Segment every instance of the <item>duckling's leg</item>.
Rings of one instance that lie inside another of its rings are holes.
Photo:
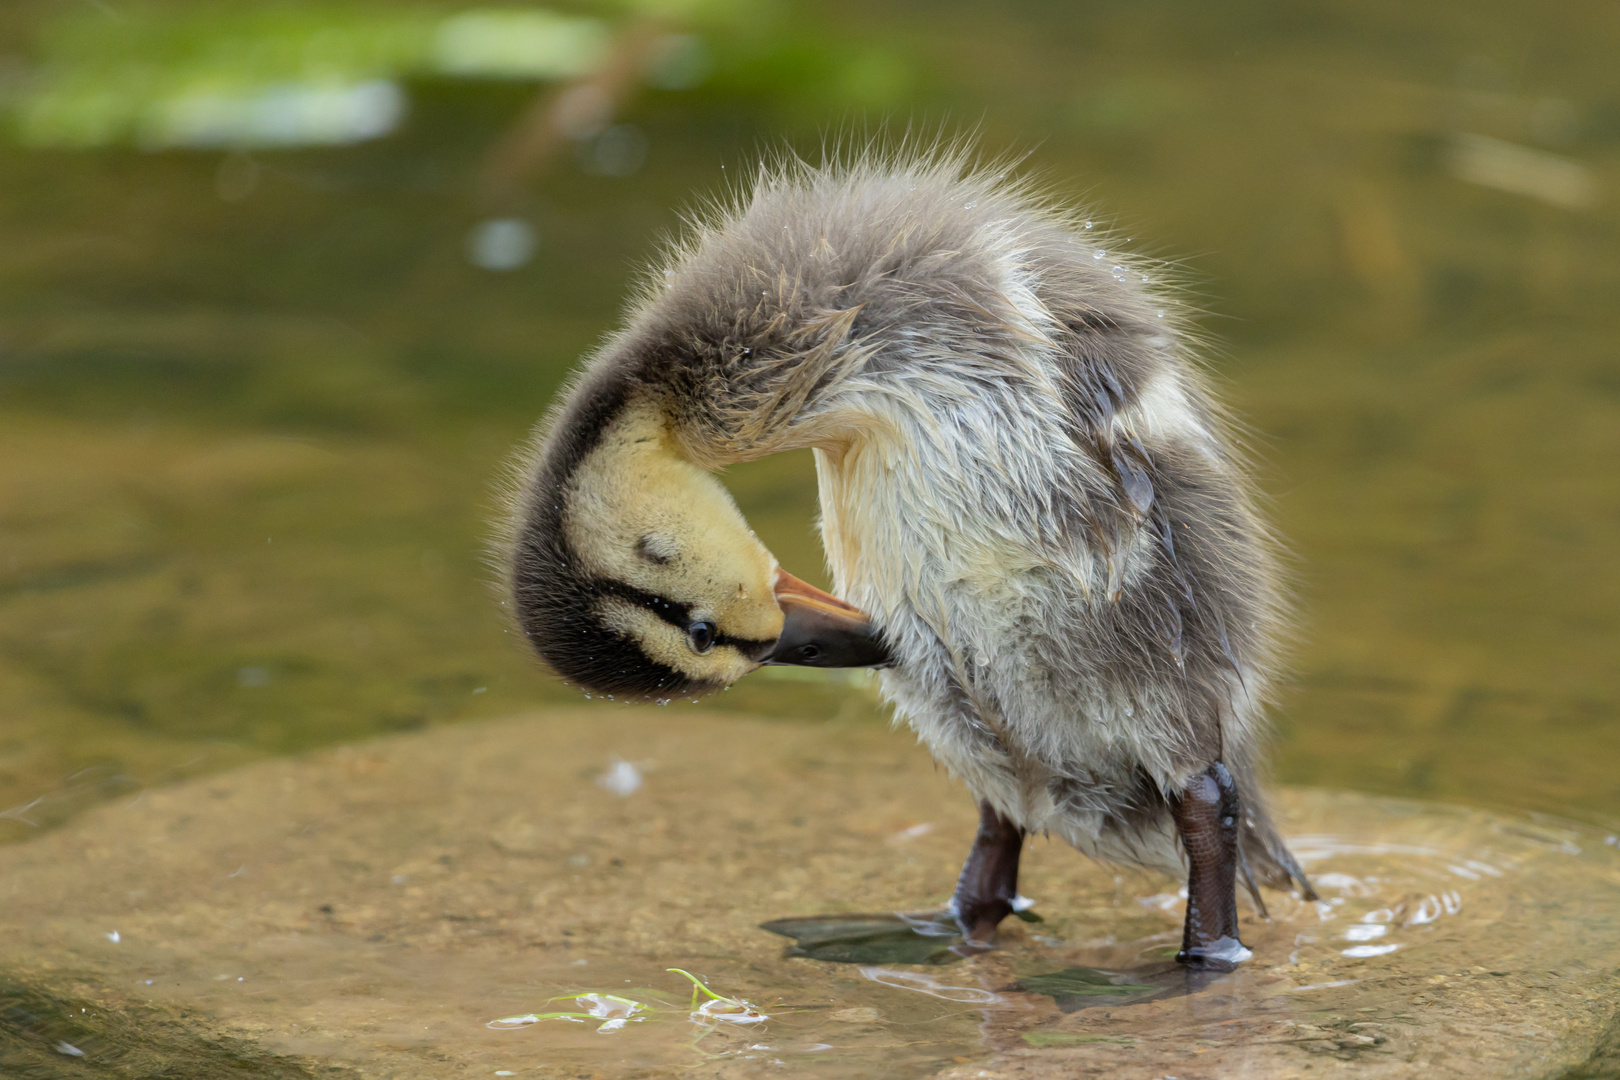
[[[1225,765],[1215,762],[1203,773],[1193,778],[1181,794],[1171,800],[1171,811],[1190,865],[1187,909],[1183,941],[1177,961],[1193,968],[1228,970],[1251,955],[1239,939],[1235,886],[1239,858],[1238,831],[1241,818],[1239,792]]]
[[[961,872],[952,901],[952,909],[969,946],[987,947],[993,940],[997,926],[1013,910],[1024,830],[1000,814],[987,802],[980,802],[981,819],[974,844]]]

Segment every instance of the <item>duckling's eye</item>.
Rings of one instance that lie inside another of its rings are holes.
[[[714,623],[707,621],[698,621],[691,624],[688,630],[689,643],[694,651],[700,654],[706,653],[713,647],[717,633],[717,628]]]

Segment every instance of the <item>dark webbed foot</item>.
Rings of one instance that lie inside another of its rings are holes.
[[[952,901],[952,909],[969,948],[987,948],[993,942],[998,924],[1014,910],[1013,902],[1017,894],[1017,876],[1024,834],[1022,829],[1002,816],[987,803],[980,803],[981,820],[974,844],[959,878]]]
[[[1180,796],[1172,800],[1171,809],[1189,864],[1188,899],[1182,946],[1176,960],[1192,969],[1229,970],[1251,955],[1239,939],[1235,886],[1239,861],[1238,832],[1241,819],[1239,793],[1229,771],[1217,761],[1202,774],[1194,778]]]

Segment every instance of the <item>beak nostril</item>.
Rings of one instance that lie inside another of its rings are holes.
[[[779,570],[773,592],[783,611],[784,624],[773,651],[767,655],[766,663],[821,667],[863,667],[890,666],[892,659],[868,616],[852,606]]]

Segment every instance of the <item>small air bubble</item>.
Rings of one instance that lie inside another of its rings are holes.
[[[1106,257],[1106,253],[1104,249],[1094,249],[1093,256],[1094,260],[1101,260]]]
[[[1165,309],[1159,309],[1156,313],[1157,317],[1163,319],[1166,315]]]
[[[1089,220],[1084,222],[1084,229],[1090,230],[1094,228],[1094,222]]]
[[[964,209],[970,210],[975,208],[978,204],[976,200],[974,201],[969,201],[964,205]]]
[[[1134,706],[1128,703],[1124,707],[1123,711],[1125,716],[1130,717],[1134,717]]]

